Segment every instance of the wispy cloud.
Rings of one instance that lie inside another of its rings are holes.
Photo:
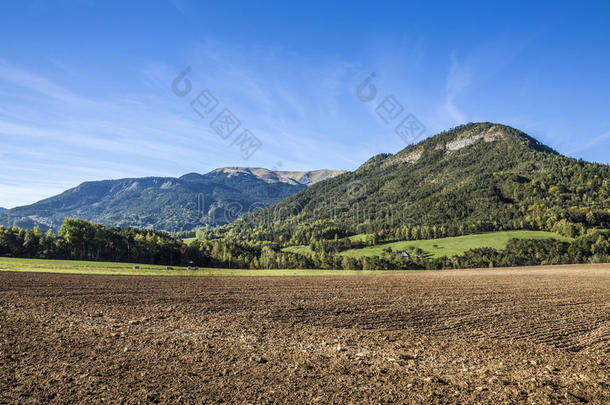
[[[224,107],[231,109],[248,128],[263,141],[263,146],[251,160],[243,161],[240,153],[211,129],[208,122],[198,117],[189,106],[190,99],[180,99],[170,92],[170,83],[183,66],[157,61],[141,69],[141,93],[101,97],[86,96],[60,85],[49,77],[2,62],[0,66],[0,96],[5,102],[0,109],[0,139],[3,143],[0,183],[8,186],[8,178],[21,182],[24,192],[0,194],[0,206],[11,206],[34,202],[31,196],[47,197],[51,188],[57,192],[86,180],[147,175],[178,175],[192,171],[204,172],[221,166],[246,165],[274,167],[281,161],[283,169],[351,168],[367,157],[367,152],[355,142],[344,143],[336,136],[358,128],[357,119],[351,119],[338,100],[350,92],[352,84],[348,82],[349,68],[343,62],[330,59],[318,65],[312,65],[287,52],[278,55],[274,49],[236,50],[219,43],[200,45],[206,52],[197,52],[197,47],[184,57],[193,68],[193,98],[198,91],[208,87],[218,97]],[[46,178],[57,187],[37,187],[34,179]],[[289,68],[297,65],[309,66],[298,70]]]
[[[57,100],[70,103],[79,103],[86,102],[86,99],[78,97],[73,93],[55,84],[47,78],[37,75],[28,72],[11,66],[5,62],[0,61],[0,81],[8,82],[27,90],[50,97]]]
[[[467,67],[459,63],[455,54],[451,54],[451,61],[446,84],[445,111],[454,122],[464,122],[467,120],[467,116],[464,112],[460,111],[456,103],[457,97],[471,85],[471,73]]]
[[[598,147],[599,145],[609,141],[610,139],[610,132],[608,132],[597,136],[583,143],[580,143],[583,141],[579,141],[579,145],[570,150],[566,153],[569,156],[582,152],[589,151],[595,147]]]

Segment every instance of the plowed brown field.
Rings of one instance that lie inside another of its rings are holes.
[[[410,403],[569,403],[573,402],[610,403],[610,265],[595,265],[412,273],[337,277],[206,277],[188,278],[0,273],[0,403],[53,402],[209,402],[256,403],[274,402],[369,403],[405,402]]]

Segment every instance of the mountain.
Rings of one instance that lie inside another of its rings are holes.
[[[273,205],[241,219],[228,226],[211,231],[211,238],[226,235],[243,240],[271,240],[283,245],[308,245],[312,240],[366,233],[378,233],[381,237],[393,240],[447,236],[476,232],[517,229],[541,229],[576,236],[591,228],[610,228],[610,166],[585,162],[565,157],[517,129],[494,123],[471,123],[436,135],[394,154],[383,154],[372,157],[356,170],[314,185]]]
[[[11,209],[0,213],[0,224],[30,228],[36,226],[44,228],[58,229],[66,217],[79,218],[114,226],[129,226],[172,231],[191,230],[197,228],[227,224],[242,215],[276,202],[322,180],[338,175],[342,171],[322,170],[299,172],[281,172],[258,168],[235,167],[218,169],[206,174],[190,173],[179,178],[163,177],[134,178],[86,182],[61,194],[30,205]]]
[[[263,168],[233,167],[215,169],[212,173],[224,173],[229,177],[244,174],[251,174],[268,183],[276,183],[281,182],[296,185],[300,184],[309,186],[321,181],[331,178],[344,173],[344,171],[336,170],[330,170],[326,169],[311,171],[274,171]]]
[[[1,207],[0,208],[0,212],[6,211],[8,209]]]

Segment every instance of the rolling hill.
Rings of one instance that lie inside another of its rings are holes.
[[[234,167],[217,169],[204,175],[191,172],[179,178],[163,177],[134,178],[87,182],[58,195],[33,204],[0,212],[0,224],[9,226],[16,225],[23,228],[38,226],[57,230],[66,217],[79,218],[114,226],[128,226],[171,231],[191,230],[197,228],[227,224],[242,215],[278,201],[322,180],[338,175],[342,171],[322,170],[299,172],[273,171],[261,168]]]
[[[493,123],[471,123],[436,135],[394,154],[385,154],[374,156],[354,171],[314,185],[273,205],[241,219],[226,227],[214,230],[212,236],[222,237],[229,231],[235,240],[270,240],[285,246],[309,245],[312,240],[339,238],[355,234],[372,233],[385,240],[404,240],[463,235],[470,233],[525,229],[551,231],[570,237],[577,236],[592,228],[610,228],[610,166],[585,162],[565,157],[517,129]]]

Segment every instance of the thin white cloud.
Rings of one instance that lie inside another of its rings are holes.
[[[455,54],[452,54],[446,85],[445,106],[446,112],[453,121],[460,123],[466,122],[468,116],[463,112],[462,112],[456,104],[456,98],[471,85],[471,73],[465,65],[459,63]]]
[[[568,156],[571,155],[582,152],[589,151],[593,148],[606,141],[610,140],[610,132],[608,132],[597,136],[590,140],[584,143],[580,144],[566,153]]]
[[[15,187],[8,179],[19,179],[26,187],[36,179],[45,178],[57,187],[39,188],[47,192],[51,190],[62,191],[66,184],[73,186],[84,180],[151,175],[178,175],[192,171],[206,172],[220,166],[249,165],[272,167],[281,162],[284,169],[351,168],[361,163],[355,156],[367,157],[356,143],[345,143],[337,139],[337,135],[357,128],[336,99],[349,89],[344,63],[331,60],[301,72],[288,67],[307,62],[290,60],[267,49],[249,53],[222,52],[222,47],[208,47],[204,58],[193,61],[193,93],[204,88],[213,90],[224,107],[230,108],[243,121],[243,127],[251,130],[263,141],[263,147],[249,160],[243,161],[239,150],[211,130],[209,122],[198,117],[190,108],[188,98],[179,98],[171,93],[171,82],[179,70],[162,62],[156,62],[142,69],[143,94],[108,98],[84,97],[46,77],[12,66],[5,62],[0,63],[0,98],[6,101],[0,109],[0,140],[5,146],[2,152],[0,185]],[[23,196],[33,196],[33,192],[24,192],[19,196],[8,193],[0,205],[11,206],[33,201],[23,201]],[[266,61],[263,66],[249,66],[261,58]]]
[[[14,84],[28,90],[62,101],[72,103],[80,103],[87,102],[87,99],[79,97],[73,93],[55,84],[46,78],[11,66],[4,62],[0,61],[0,80]]]

